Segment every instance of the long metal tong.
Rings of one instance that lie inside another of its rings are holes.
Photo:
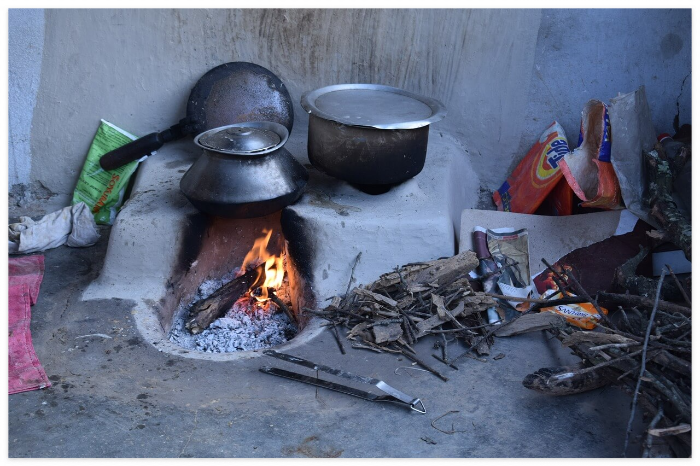
[[[401,403],[422,414],[427,413],[421,399],[411,397],[380,380],[364,376],[355,375],[341,370],[318,364],[287,354],[267,349],[263,354],[306,367],[314,370],[321,371],[357,382],[373,385],[387,395],[381,395],[364,391],[336,383],[277,368],[266,366],[260,368],[261,372],[294,380],[325,388],[372,401],[385,401]]]

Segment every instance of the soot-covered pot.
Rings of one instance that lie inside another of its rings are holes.
[[[280,210],[298,199],[308,179],[308,174],[304,167],[283,147],[289,136],[288,130],[282,125],[274,122],[244,122],[212,129],[197,136],[193,142],[203,149],[203,153],[183,176],[180,182],[180,189],[191,203],[200,211],[217,216],[233,218],[247,218],[263,216]]]

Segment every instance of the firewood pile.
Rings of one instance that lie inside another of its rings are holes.
[[[597,301],[611,309],[618,308],[612,319],[604,318],[594,331],[584,331],[571,326],[553,327],[548,330],[582,360],[582,367],[562,367],[541,369],[525,378],[522,385],[537,391],[554,395],[564,395],[582,392],[610,384],[619,386],[633,397],[631,414],[624,448],[627,452],[635,406],[639,405],[649,417],[643,445],[643,456],[665,456],[659,449],[662,438],[673,457],[689,457],[691,450],[691,358],[692,318],[689,298],[685,303],[688,307],[655,298],[651,299],[632,295],[600,293]],[[679,289],[688,298],[680,283],[677,282]],[[663,272],[657,289],[660,290],[663,277]]]
[[[625,294],[600,292],[592,303],[605,306],[612,311],[610,319],[600,312],[601,320],[594,331],[583,331],[572,326],[554,327],[547,329],[582,360],[581,367],[543,368],[524,378],[523,385],[533,390],[555,395],[578,393],[610,384],[620,387],[632,396],[632,407],[627,429],[623,455],[627,455],[636,406],[642,407],[646,427],[642,441],[642,457],[691,457],[691,436],[692,322],[691,301],[686,288],[690,289],[690,276],[682,283],[667,265],[658,280],[636,275],[635,271],[649,251],[640,247],[640,253],[617,269],[614,282]],[[647,170],[647,203],[652,217],[661,227],[647,234],[658,243],[669,242],[681,249],[687,259],[691,261],[691,227],[689,218],[677,205],[673,196],[675,180],[690,158],[690,146],[684,146],[674,154],[666,154],[660,143],[651,151],[643,153]],[[560,275],[559,287],[585,293],[574,278],[571,283]]]
[[[351,289],[342,297],[336,297],[322,310],[304,309],[304,311],[322,317],[335,337],[340,350],[345,353],[340,330],[344,329],[352,348],[402,354],[444,381],[449,379],[434,366],[418,357],[412,347],[421,337],[432,336],[436,341],[434,358],[456,369],[455,363],[465,357],[484,361],[479,356],[488,355],[495,336],[504,337],[542,330],[549,332],[581,359],[580,366],[543,368],[525,377],[523,386],[547,395],[566,395],[584,392],[608,385],[618,386],[631,395],[633,404],[624,449],[626,453],[636,405],[641,407],[648,418],[643,440],[644,456],[689,457],[691,452],[691,303],[684,287],[671,271],[678,293],[686,298],[682,304],[659,299],[663,275],[653,297],[599,292],[594,298],[587,293],[573,275],[562,274],[546,264],[555,275],[558,287],[573,295],[559,300],[529,299],[530,309],[498,325],[488,324],[485,320],[487,309],[518,298],[474,291],[467,275],[478,263],[474,252],[466,251],[454,257],[423,263],[409,264],[385,274],[369,285]],[[551,312],[538,312],[544,307],[589,301],[598,309],[600,321],[594,330],[584,330],[566,323],[563,317]],[[463,342],[469,349],[449,360],[446,353],[448,339]],[[599,306],[615,311],[607,315]]]
[[[428,335],[442,337],[442,356],[437,358],[445,362],[445,343],[448,337],[457,337],[473,347],[479,356],[489,354],[489,348],[493,341],[492,335],[488,335],[488,325],[483,318],[483,311],[496,305],[494,299],[482,292],[475,292],[470,285],[468,275],[479,263],[473,251],[466,251],[452,257],[424,263],[408,264],[382,276],[371,284],[349,290],[344,297],[334,297],[330,305],[321,310],[303,309],[308,312],[326,319],[343,353],[344,347],[337,328],[345,328],[352,347],[380,352],[400,353],[447,382],[447,378],[429,364],[418,357],[411,346],[418,340]]]

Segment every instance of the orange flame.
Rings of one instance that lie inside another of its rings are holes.
[[[255,240],[252,248],[246,255],[240,269],[244,274],[248,267],[256,267],[264,262],[264,281],[261,273],[256,279],[250,291],[254,291],[258,286],[262,292],[258,295],[254,295],[257,301],[261,302],[269,300],[268,288],[278,289],[283,283],[284,274],[283,259],[268,252],[267,247],[273,231],[264,229],[263,236]]]

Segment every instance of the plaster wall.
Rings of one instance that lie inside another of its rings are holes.
[[[8,92],[9,120],[9,154],[8,161],[9,187],[27,185],[31,182],[30,172],[32,160],[30,146],[32,122],[40,82],[44,36],[44,11],[39,10],[9,10],[8,23],[9,53]]]
[[[597,99],[607,103],[619,93],[631,92],[644,84],[656,132],[674,134],[674,118],[678,115],[679,124],[691,123],[691,15],[689,9],[630,10],[593,10],[567,9],[563,10],[543,10],[538,36],[524,129],[518,152],[524,154],[551,122],[557,120],[563,126],[571,145],[575,146],[578,140],[581,111],[588,100]],[[514,168],[519,159],[510,162],[510,169]]]
[[[520,134],[524,118],[540,15],[539,10],[291,10],[45,10],[46,24],[42,80],[37,103],[32,140],[32,176],[57,193],[71,193],[100,117],[138,135],[165,129],[185,116],[185,106],[191,87],[208,69],[228,61],[252,61],[270,69],[286,83],[295,104],[295,125],[288,148],[297,156],[305,156],[307,118],[299,104],[301,93],[322,86],[346,82],[370,82],[396,86],[441,100],[448,108],[448,118],[435,126],[455,133],[464,144],[506,160],[515,150],[519,139],[508,135]]]
[[[657,130],[672,132],[672,118],[679,110],[681,123],[690,122],[690,10],[303,10],[111,10],[44,10],[37,10],[10,10],[10,77],[22,70],[16,94],[22,98],[10,107],[11,126],[10,131],[10,185],[37,181],[55,194],[71,194],[100,117],[138,135],[165,129],[185,116],[185,106],[191,87],[208,69],[228,61],[252,61],[268,68],[285,81],[295,105],[295,124],[287,148],[299,158],[306,158],[307,117],[298,103],[303,92],[322,86],[346,82],[372,82],[400,87],[441,100],[448,108],[448,117],[434,127],[457,136],[483,187],[496,188],[553,118],[561,120],[571,140],[575,140],[581,108],[590,97],[605,100],[645,83]]]

